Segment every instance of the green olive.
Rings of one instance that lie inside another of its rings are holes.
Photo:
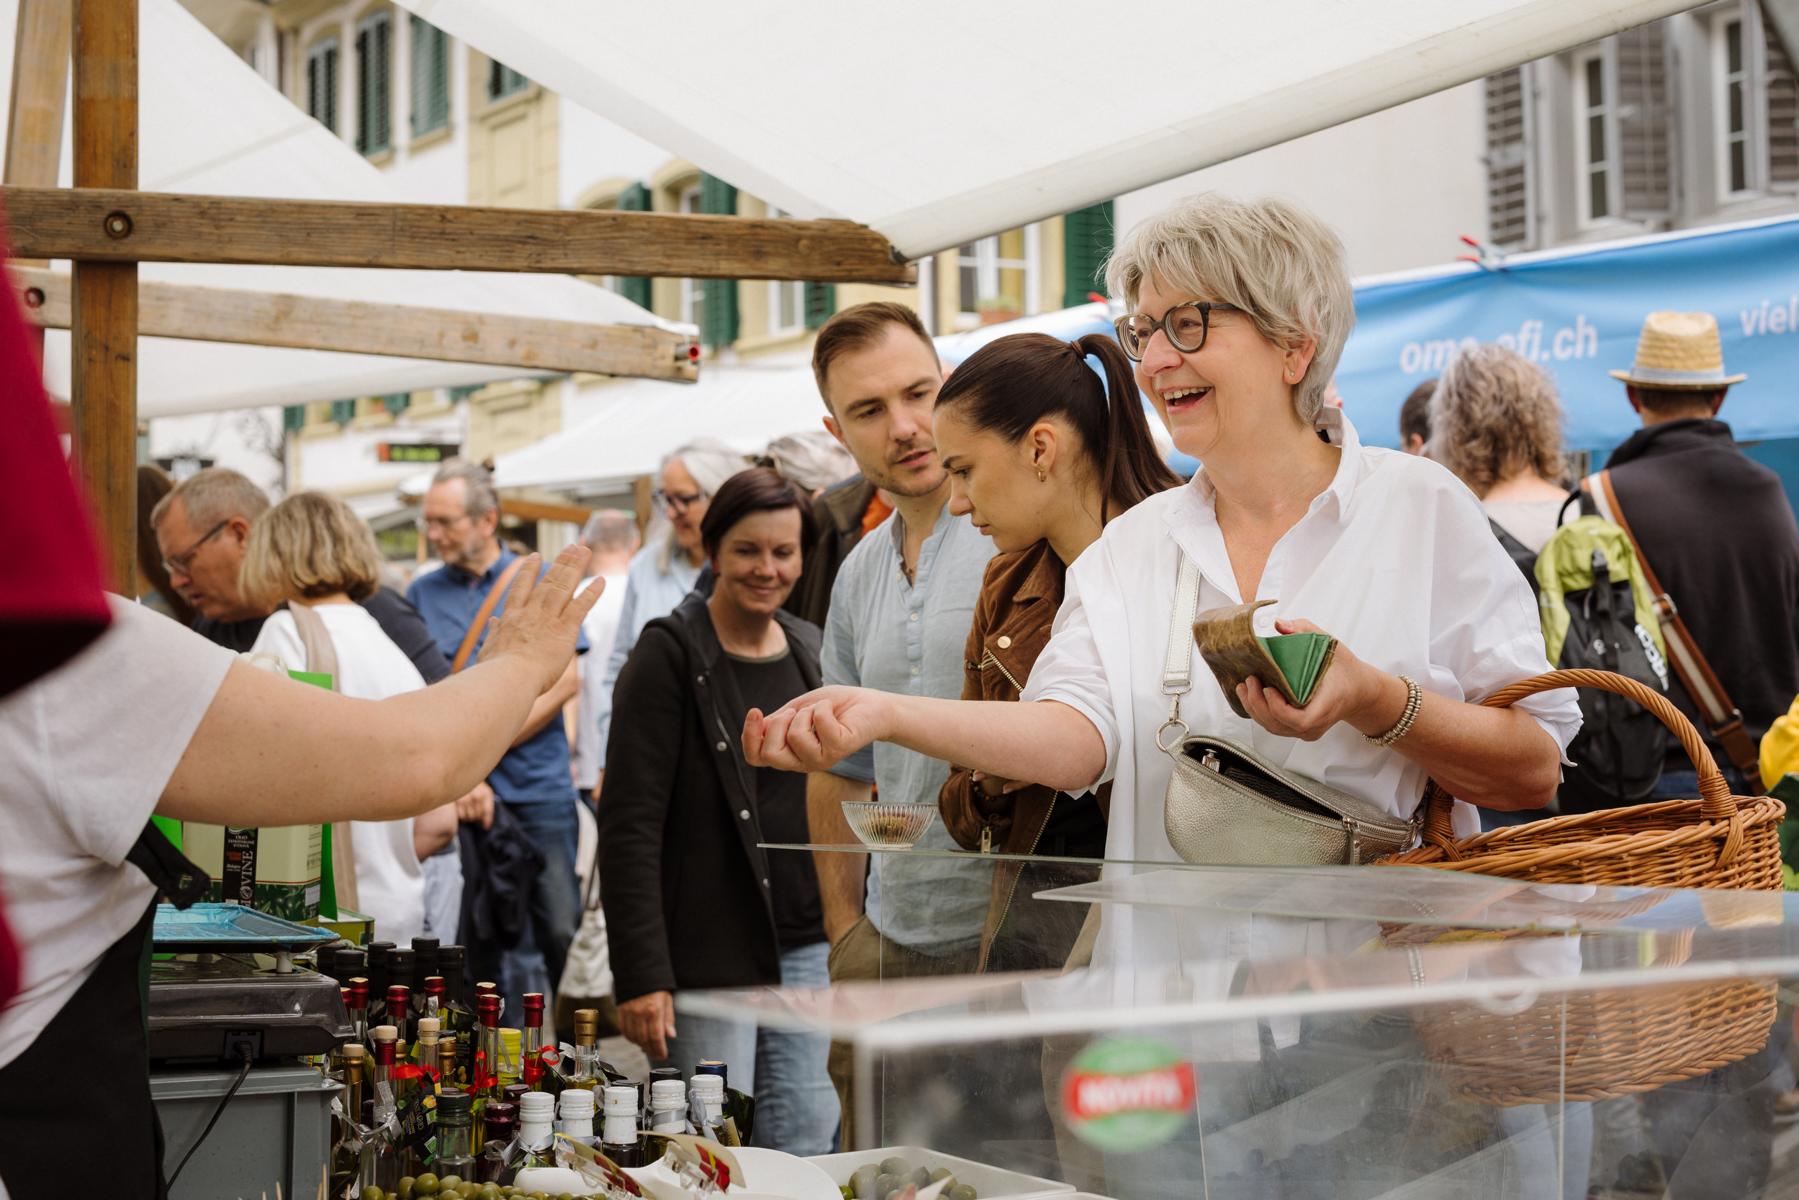
[[[880,1173],[903,1176],[908,1174],[911,1170],[911,1166],[905,1159],[895,1156],[881,1161],[879,1168]]]
[[[364,1189],[361,1194],[364,1200],[387,1200],[386,1195],[381,1187],[375,1186],[371,1186]]]
[[[975,1188],[965,1184],[959,1184],[948,1190],[946,1200],[977,1200]]]
[[[412,1193],[416,1182],[414,1177],[407,1176],[400,1179],[394,1194],[397,1200],[411,1200]]]
[[[455,1189],[460,1187],[463,1181],[460,1177],[454,1174],[450,1174],[440,1177],[439,1184],[440,1191],[445,1191]]]
[[[440,1181],[437,1175],[428,1172],[418,1176],[414,1181],[413,1195],[421,1197],[438,1195],[440,1188]]]

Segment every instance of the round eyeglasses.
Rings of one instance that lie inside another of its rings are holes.
[[[1171,307],[1158,321],[1143,314],[1132,314],[1118,319],[1114,324],[1118,339],[1127,356],[1133,361],[1141,361],[1150,340],[1159,329],[1177,350],[1186,353],[1196,353],[1204,347],[1209,331],[1210,316],[1215,312],[1244,312],[1239,306],[1218,302],[1191,302]]]

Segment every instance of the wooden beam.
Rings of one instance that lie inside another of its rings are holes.
[[[699,378],[699,345],[695,338],[649,326],[609,325],[166,283],[139,282],[139,335],[205,341],[368,354],[513,367],[541,371],[578,372],[690,382]],[[68,274],[46,270],[14,268],[10,273],[28,316],[42,328],[68,328],[71,317]]]
[[[501,512],[524,520],[539,521],[561,521],[583,527],[593,510],[583,507],[519,498],[513,498],[502,495],[500,499]]]
[[[56,190],[7,187],[3,200],[15,249],[22,256],[121,262],[157,261],[747,279],[780,279],[825,282],[914,283],[917,274],[880,234],[852,222],[776,220],[705,215],[582,210],[562,211],[434,205],[302,201],[92,189]]]
[[[137,266],[131,261],[76,261],[73,272],[71,392],[75,460],[92,496],[99,522],[103,558],[114,587],[130,596],[136,592],[136,372]],[[73,0],[74,181],[78,188],[132,189],[137,177],[138,0]]]
[[[58,181],[72,32],[72,6],[69,0],[19,0],[16,27],[4,174],[6,184],[52,188]]]

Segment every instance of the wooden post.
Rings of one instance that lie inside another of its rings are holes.
[[[71,390],[75,460],[90,490],[100,530],[102,556],[112,585],[126,595],[136,595],[135,547],[137,263],[76,261],[73,266]],[[134,189],[137,184],[138,0],[73,0],[74,184],[78,187]],[[130,229],[117,227],[122,217],[105,221],[106,234],[124,238]]]
[[[16,28],[4,168],[4,182],[14,186],[53,187],[57,186],[69,65],[72,10],[68,0],[19,0]],[[34,328],[29,331],[32,348],[42,362],[43,331]],[[45,266],[43,260],[18,260],[24,266]]]

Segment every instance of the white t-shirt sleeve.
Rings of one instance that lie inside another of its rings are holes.
[[[1474,498],[1457,485],[1436,488],[1435,544],[1432,549],[1436,596],[1431,610],[1430,657],[1434,672],[1447,672],[1468,702],[1477,703],[1507,685],[1550,671],[1539,617],[1530,586],[1493,533],[1485,512]],[[1515,706],[1528,712],[1553,737],[1563,754],[1581,724],[1577,695],[1571,688],[1526,697]]]
[[[285,608],[276,611],[265,621],[249,654],[269,654],[280,660],[284,668],[290,671],[306,671],[310,669],[304,647],[299,637],[297,625],[291,613]]]
[[[1054,621],[1050,641],[1036,661],[1020,697],[1021,701],[1055,700],[1076,710],[1092,724],[1104,743],[1106,758],[1104,771],[1094,786],[1113,780],[1117,766],[1119,730],[1113,693],[1090,618],[1086,589],[1105,592],[1110,574],[1101,556],[1086,555],[1066,574],[1065,597]]]
[[[236,656],[160,614],[116,596],[110,598],[114,625],[104,636],[71,663],[38,684],[36,700],[53,794],[49,798],[76,847],[111,865],[120,865],[141,831]]]

